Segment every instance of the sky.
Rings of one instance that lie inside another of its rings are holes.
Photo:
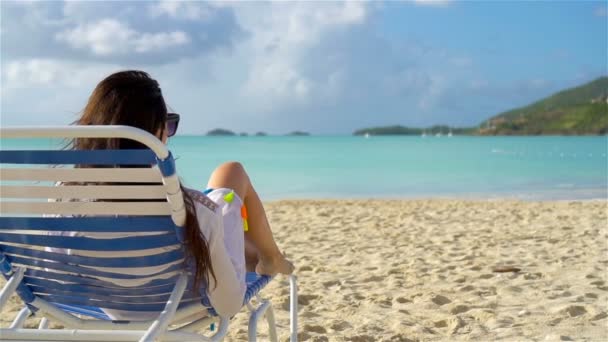
[[[432,1],[428,0],[376,2],[240,2],[124,1],[102,2],[80,1],[0,1],[0,125],[62,125],[75,121],[98,81],[118,70],[137,69],[146,71],[160,83],[166,102],[172,110],[181,114],[180,134],[203,134],[214,128],[226,128],[236,132],[282,134],[297,130],[320,134],[349,134],[360,128],[385,125],[426,126],[441,124],[456,126],[473,126],[498,113],[530,103],[568,87],[576,86],[608,74],[608,22],[606,1]]]

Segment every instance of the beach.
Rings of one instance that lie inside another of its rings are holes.
[[[529,202],[510,200],[421,200],[296,200],[269,202],[265,204],[278,244],[296,265],[299,284],[299,336],[302,341],[564,341],[608,341],[608,221],[606,200]],[[279,276],[262,294],[273,301],[281,341],[287,340],[289,332],[289,289],[286,277]],[[227,341],[246,341],[247,317],[245,309],[234,318]],[[12,297],[9,310],[3,310],[0,325],[5,328],[20,308],[19,300]],[[260,323],[261,340],[267,340],[265,323]],[[31,318],[26,325],[33,326],[37,322]]]

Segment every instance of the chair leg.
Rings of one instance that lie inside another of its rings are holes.
[[[24,268],[18,268],[10,277],[7,281],[5,285],[0,292],[0,309],[1,311],[8,300],[15,291],[20,284],[23,278],[25,270]],[[3,258],[0,262],[6,262],[3,255],[0,254]]]
[[[173,290],[165,306],[164,310],[160,313],[158,317],[150,326],[146,333],[141,337],[140,342],[149,342],[154,341],[166,331],[170,322],[176,311],[180,301],[185,291],[188,281],[187,275],[183,273],[179,277]]]
[[[39,325],[38,329],[47,329],[49,324],[49,320],[45,317],[43,317],[40,322]]]
[[[297,280],[296,276],[292,274],[289,278],[290,284],[290,342],[297,342],[298,334],[297,322],[298,306]]]
[[[258,319],[265,314],[266,310],[271,306],[269,301],[266,300],[260,304],[261,305],[251,312],[249,321],[248,332],[248,341],[253,342],[257,341],[257,327]]]
[[[276,329],[276,325],[275,320],[274,311],[271,305],[270,303],[265,316],[268,324],[269,332],[269,338],[271,342],[278,342],[278,339]]]
[[[24,323],[27,318],[31,313],[31,312],[27,306],[21,310],[12,323],[9,328],[9,329],[13,329],[22,328]]]

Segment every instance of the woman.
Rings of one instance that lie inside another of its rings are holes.
[[[194,283],[207,285],[209,299],[217,312],[223,316],[231,316],[240,310],[245,290],[245,261],[250,265],[255,265],[255,271],[260,274],[273,275],[278,273],[289,274],[293,272],[294,267],[282,254],[275,242],[262,204],[243,166],[235,161],[218,166],[209,179],[207,195],[194,190],[182,189],[187,210],[185,248],[194,265]],[[126,125],[136,127],[154,134],[165,143],[176,132],[179,116],[169,114],[158,83],[143,71],[121,71],[108,76],[96,86],[81,116],[75,123],[79,125]],[[123,149],[144,148],[141,144],[131,140],[108,138],[78,138],[71,141],[71,148],[80,150],[95,149]],[[248,209],[248,231],[244,233],[241,209],[243,205]],[[135,317],[120,315],[122,319]]]

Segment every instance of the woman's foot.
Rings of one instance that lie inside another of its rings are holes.
[[[256,273],[260,274],[273,276],[279,273],[287,275],[292,274],[295,268],[293,264],[288,260],[287,260],[283,254],[280,254],[275,257],[271,258],[265,258],[261,257],[256,267]]]

